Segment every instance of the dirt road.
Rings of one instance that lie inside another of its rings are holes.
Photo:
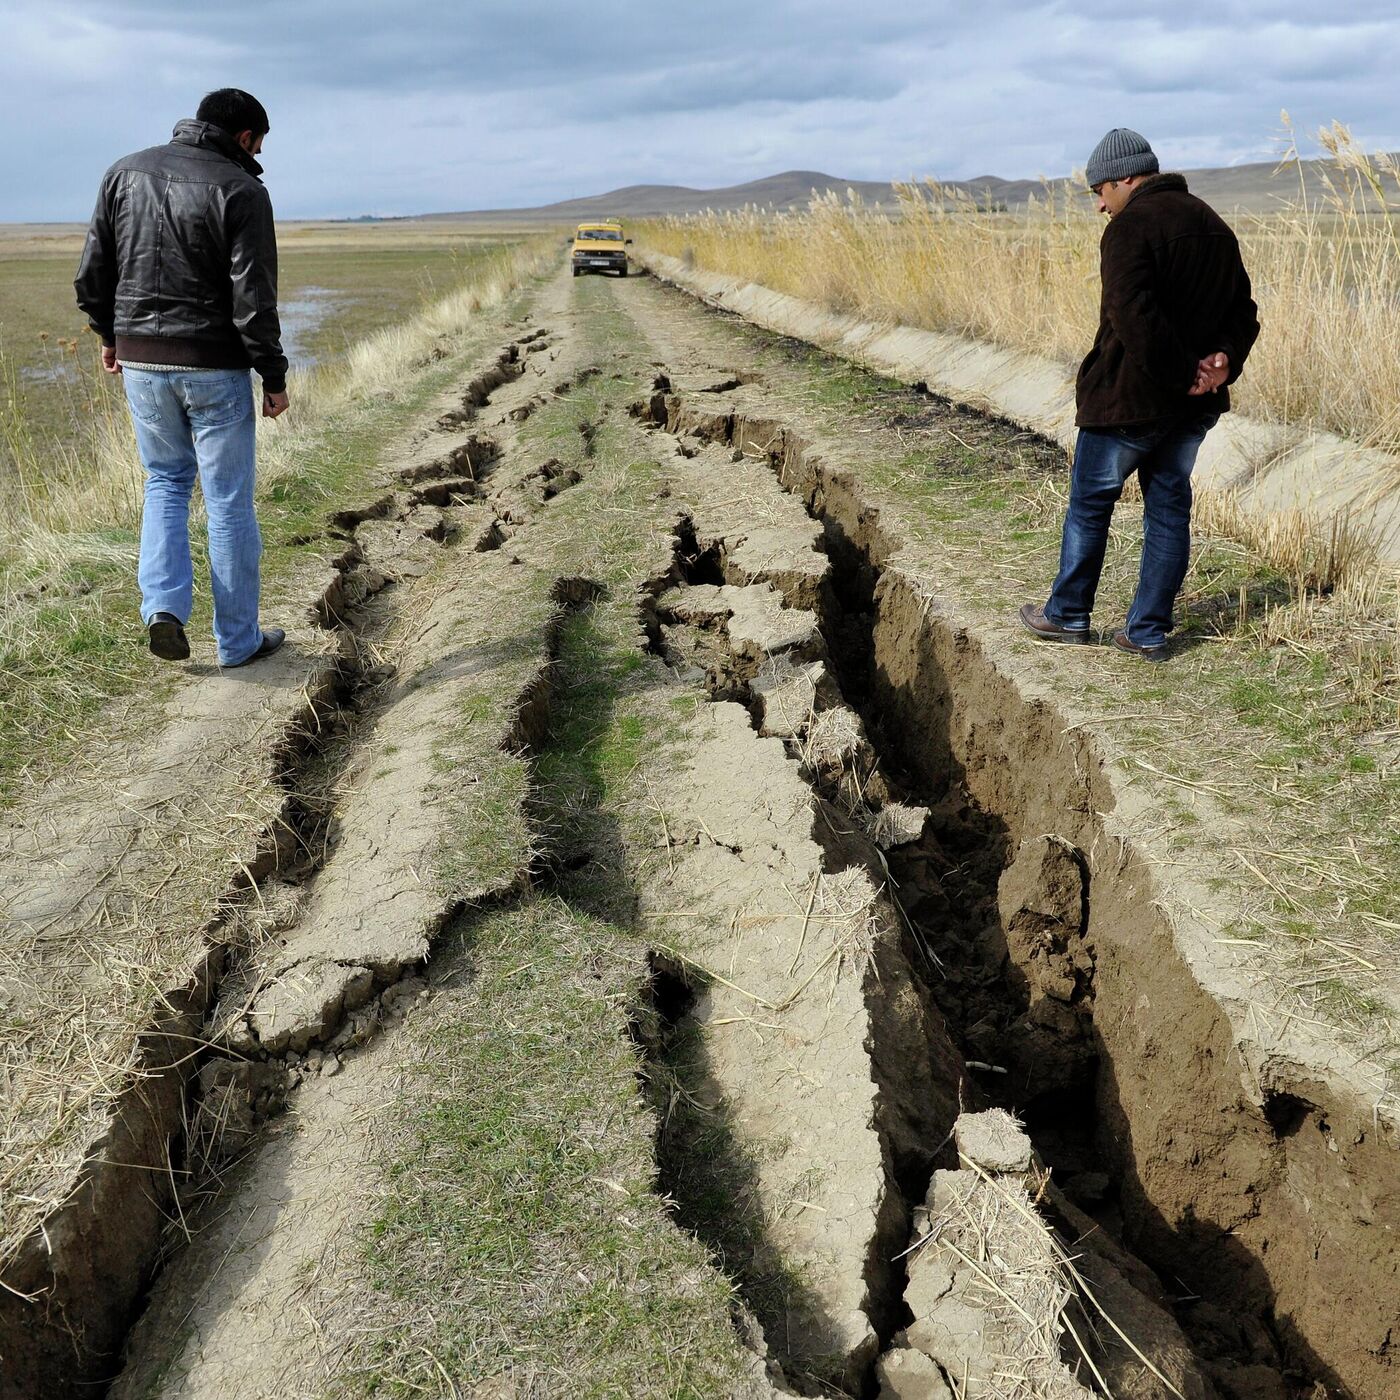
[[[1011,636],[978,577],[889,472],[915,445],[970,494],[1060,472],[1058,455],[1011,429],[866,379],[708,312],[650,279],[573,281],[563,274],[538,287],[475,368],[381,466],[379,489],[332,512],[334,569],[309,589],[321,654],[304,645],[248,691],[201,679],[203,735],[162,734],[176,780],[130,787],[121,824],[90,790],[58,857],[37,837],[2,870],[12,907],[54,939],[102,923],[103,881],[119,867],[138,915],[183,878],[155,864],[171,836],[225,851],[233,790],[261,833],[239,879],[192,902],[171,976],[203,958],[194,991],[166,996],[140,1092],[108,1098],[79,1189],[37,1220],[0,1311],[0,1394],[143,1396],[491,1395],[1292,1396],[1391,1394],[1397,1291],[1397,1134],[1365,1045],[1285,1013],[1275,969],[1223,937],[1222,895],[1163,838],[1153,789],[1124,784],[1110,737],[1083,716],[1084,659],[1031,652]],[[171,805],[197,752],[201,801]]]

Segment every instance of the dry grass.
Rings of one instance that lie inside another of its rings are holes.
[[[24,420],[8,413],[0,419],[19,486],[0,525],[0,561],[18,571],[26,565],[71,564],[75,550],[89,549],[105,530],[132,528],[139,519],[142,475],[125,406],[116,396],[89,390],[73,410],[89,420],[78,446],[59,450],[30,431]],[[342,412],[360,402],[399,398],[420,370],[460,348],[477,311],[498,302],[549,255],[548,240],[532,239],[477,259],[464,283],[410,320],[386,328],[358,343],[334,363],[290,376],[292,408],[280,421],[260,422],[259,465],[261,489],[265,492],[289,474],[305,472],[304,445]]]
[[[1061,1357],[1069,1305],[1075,1295],[1063,1267],[1061,1252],[1018,1177],[1003,1184],[970,1164],[966,1171],[937,1173],[929,1202],[930,1214],[921,1222],[920,1243],[910,1261],[910,1292],[921,1298],[926,1288],[919,1275],[934,1269],[942,1292],[931,1321],[955,1329],[966,1308],[976,1313],[980,1330],[967,1336],[963,1356],[950,1336],[947,1350],[936,1358],[958,1387],[975,1394],[985,1385],[1007,1400],[1073,1400],[1084,1393]],[[1081,1348],[1085,1361],[1093,1365],[1088,1352]]]
[[[1198,541],[1210,541],[1211,568],[1220,570],[1220,556],[1233,556],[1238,566],[1238,595],[1228,613],[1229,635],[1265,653],[1278,648],[1325,665],[1332,691],[1350,713],[1349,728],[1359,734],[1388,730],[1400,719],[1400,572],[1380,560],[1364,530],[1343,516],[1325,520],[1299,510],[1277,510],[1265,515],[1250,509],[1231,491],[1197,490],[1192,525]],[[1027,512],[1047,524],[1059,525],[1067,506],[1067,481],[1047,477],[1023,503]],[[1133,514],[1124,513],[1119,529],[1136,520],[1142,497],[1134,479],[1122,498]],[[1275,575],[1276,600],[1253,600],[1262,573]],[[1198,580],[1204,557],[1199,547],[1185,585],[1188,596]]]
[[[932,183],[900,187],[898,216],[832,195],[815,199],[807,211],[778,215],[761,209],[654,221],[638,227],[638,238],[663,253],[877,321],[957,332],[1074,364],[1092,342],[1099,311],[1098,244],[1103,224],[1088,201],[1047,187],[1044,199],[1019,212],[985,214],[954,192]],[[1400,334],[1400,224],[1392,216],[1400,207],[1400,171],[1391,157],[1366,155],[1340,125],[1318,134],[1331,163],[1327,199],[1234,220],[1252,276],[1264,329],[1237,395],[1241,410],[1277,423],[1318,428],[1389,448],[1400,446],[1400,363],[1393,351]],[[1298,158],[1293,144],[1284,160]]]
[[[1286,601],[1254,607],[1246,584],[1241,583],[1233,621],[1237,633],[1248,635],[1260,649],[1286,648],[1301,656],[1324,659],[1332,686],[1354,713],[1353,729],[1363,731],[1383,729],[1400,719],[1400,572],[1380,564],[1368,542],[1343,519],[1334,518],[1330,524],[1296,511],[1278,511],[1266,516],[1243,508],[1231,492],[1200,492],[1196,501],[1195,527],[1200,534],[1239,544],[1248,558],[1265,563],[1286,579]]]
[[[928,1208],[940,1207],[917,1224],[911,1276],[924,1254],[944,1256],[940,1263],[956,1281],[952,1289],[987,1318],[986,1337],[991,1344],[978,1369],[990,1369],[998,1394],[1010,1400],[1083,1395],[1087,1371],[1104,1394],[1114,1394],[1099,1365],[1109,1332],[1134,1359],[1145,1380],[1150,1373],[1164,1392],[1184,1400],[1182,1393],[1105,1309],[1071,1253],[1038,1211],[1050,1175],[1034,1167],[1027,1173],[992,1173],[960,1150],[958,1171],[937,1173]],[[998,1109],[993,1114],[1020,1129],[1015,1119]],[[1073,1357],[1074,1381],[1070,1381],[1066,1358]]]
[[[15,840],[0,871],[0,890],[10,911],[0,946],[0,1268],[72,1190],[79,1163],[108,1129],[115,1104],[131,1089],[142,1038],[194,979],[238,860],[252,857],[252,836],[275,820],[282,794],[251,782],[258,760],[261,717],[251,717],[202,755],[201,780],[167,794],[150,810],[117,756],[59,808],[52,805]],[[257,905],[225,910],[218,941],[243,947],[258,937],[262,925]],[[67,883],[45,888],[43,851],[50,834],[61,832],[78,847],[66,864]]]

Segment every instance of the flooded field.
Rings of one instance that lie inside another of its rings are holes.
[[[472,259],[503,237],[463,226],[403,222],[368,225],[295,224],[280,230],[280,288],[285,348],[294,369],[312,369],[381,326],[398,322],[460,281]],[[15,435],[72,447],[81,439],[85,420],[108,391],[97,374],[97,344],[75,304],[71,287],[85,231],[77,224],[38,227],[11,225],[0,229],[0,472],[4,473]]]

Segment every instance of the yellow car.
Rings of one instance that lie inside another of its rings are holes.
[[[583,223],[577,227],[572,244],[571,259],[573,275],[577,277],[585,272],[612,271],[623,277],[628,276],[628,256],[624,247],[632,241],[624,238],[622,227],[617,220]]]

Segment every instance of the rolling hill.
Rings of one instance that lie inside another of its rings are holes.
[[[468,219],[476,221],[563,223],[610,216],[627,217],[694,214],[704,210],[727,211],[752,206],[782,210],[804,207],[813,194],[853,192],[868,204],[894,205],[895,193],[893,182],[846,180],[817,171],[794,170],[726,187],[704,189],[675,184],[634,184],[602,193],[529,208],[445,212],[417,216],[426,219]],[[1191,188],[1219,209],[1263,213],[1296,198],[1300,188],[1300,172],[1311,200],[1319,199],[1324,191],[1323,172],[1330,168],[1320,161],[1304,161],[1298,167],[1280,168],[1271,162],[1185,171]],[[989,174],[965,181],[945,182],[946,189],[959,190],[983,205],[1017,207],[1042,194],[1046,184],[1038,179],[1009,179]],[[1067,179],[1049,182],[1060,189],[1070,185]]]

